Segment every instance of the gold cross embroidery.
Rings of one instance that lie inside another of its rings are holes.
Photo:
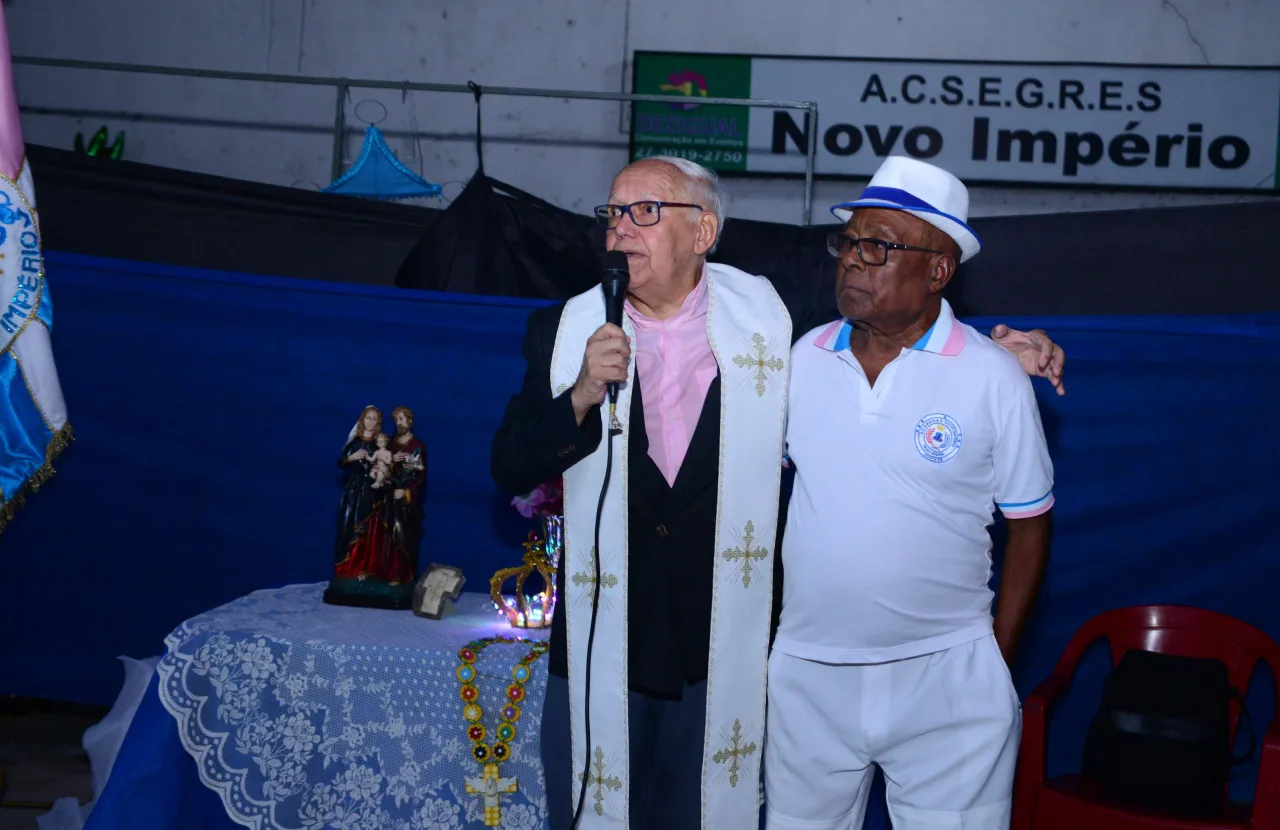
[[[586,785],[593,790],[594,803],[593,807],[598,816],[603,816],[603,806],[606,789],[620,791],[623,783],[615,776],[605,777],[605,761],[602,747],[597,746],[594,753],[593,773],[589,769],[586,773]],[[580,782],[583,778],[583,773],[579,773],[577,777]]]
[[[729,762],[729,778],[731,787],[736,788],[739,779],[740,761],[755,752],[757,748],[754,742],[749,743],[744,746],[740,744],[742,739],[740,720],[735,719],[732,732],[729,738],[729,746],[716,752],[712,757],[713,761],[718,764]]]
[[[768,555],[768,549],[759,546],[753,547],[755,540],[753,523],[749,520],[744,527],[743,542],[741,547],[735,547],[725,550],[722,554],[725,560],[729,562],[741,560],[742,578],[744,588],[749,588],[753,559],[764,560]]]
[[[580,587],[585,587],[588,591],[583,593],[593,593],[596,580],[594,572],[596,549],[592,548],[585,570],[574,573],[571,577],[573,584]],[[602,563],[600,584],[602,601],[607,604],[611,598],[604,593],[605,589],[615,588],[619,583],[617,576],[606,571]]]
[[[779,358],[767,355],[767,346],[762,334],[756,333],[752,335],[752,348],[756,354],[746,354],[734,356],[731,361],[740,368],[753,370],[757,395],[763,397],[768,379],[767,370],[780,371],[784,368],[784,362]]]

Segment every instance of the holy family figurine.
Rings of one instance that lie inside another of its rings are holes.
[[[344,447],[338,465],[344,472],[344,485],[338,515],[334,573],[323,599],[330,604],[391,609],[411,609],[417,572],[418,544],[423,515],[422,500],[425,493],[427,448],[412,434],[413,412],[405,406],[395,407],[390,416],[395,428],[394,439],[383,432],[383,414],[371,405],[363,410]]]

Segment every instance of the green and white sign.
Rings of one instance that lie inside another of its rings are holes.
[[[683,156],[720,171],[751,175],[803,176],[810,137],[804,111],[728,105],[700,105],[697,99],[730,97],[818,102],[819,110],[815,174],[828,177],[869,177],[888,155],[908,155],[942,166],[968,182],[1193,190],[1270,191],[1280,188],[1280,68],[1227,68],[1118,65],[906,61],[636,52],[633,92],[672,95],[672,104],[638,103],[632,108],[632,159],[662,154]]]
[[[698,98],[751,98],[751,58],[728,56],[636,52],[634,66],[634,91],[638,94],[670,94],[679,99],[671,104],[637,103],[633,106],[632,160],[655,155],[674,155],[690,159],[712,169],[724,171],[748,171],[748,140],[750,119],[753,114],[750,107],[729,105],[699,105]],[[768,117],[762,109],[758,117]]]

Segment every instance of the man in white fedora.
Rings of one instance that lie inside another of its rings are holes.
[[[976,255],[982,245],[967,224],[968,193],[950,173],[914,159],[887,158],[860,198],[831,209],[846,225],[828,244],[840,263],[837,291],[842,320],[811,330],[792,348],[786,443],[796,476],[781,549],[785,575],[781,618],[769,664],[765,774],[769,830],[861,828],[875,764],[883,770],[894,829],[1002,830],[1008,827],[1022,710],[1007,668],[1040,585],[1050,545],[1053,471],[1030,379],[1014,356],[954,316],[942,293],[960,264]],[[993,504],[1006,519],[1007,537],[994,621],[990,588]]]

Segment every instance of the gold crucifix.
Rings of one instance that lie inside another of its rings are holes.
[[[767,354],[767,344],[761,334],[755,332],[752,336],[752,347],[756,354],[735,355],[731,361],[740,368],[754,370],[755,386],[758,397],[763,397],[768,379],[767,370],[780,371],[785,367],[781,359]]]
[[[478,778],[473,777],[465,779],[466,793],[476,795],[482,795],[484,803],[484,823],[486,827],[501,827],[501,795],[517,792],[517,779],[513,777],[505,778],[499,777],[499,769],[496,763],[484,764],[482,776]]]

